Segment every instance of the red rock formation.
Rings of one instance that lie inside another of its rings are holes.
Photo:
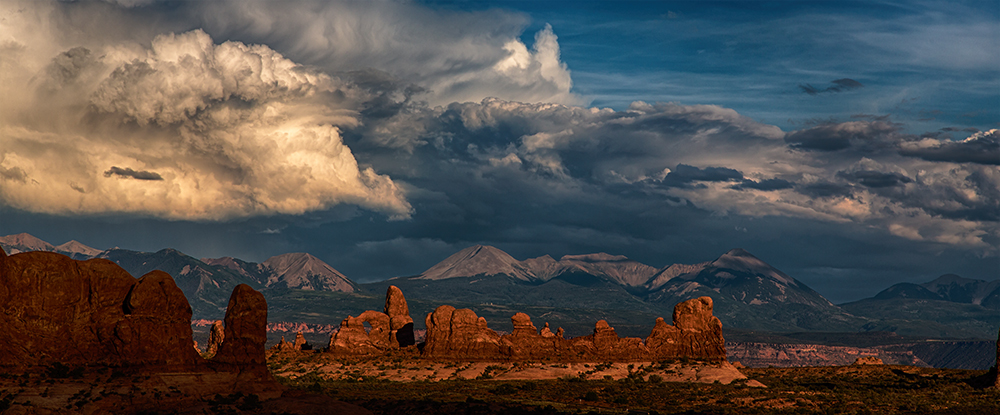
[[[357,317],[349,317],[342,321],[340,329],[331,336],[329,351],[341,354],[369,354],[398,347],[396,343],[392,340],[390,328],[390,319],[388,315],[377,311],[367,310]],[[366,330],[364,323],[369,323],[370,330]]]
[[[561,327],[554,336],[547,324],[540,334],[526,313],[517,313],[511,318],[513,329],[512,333],[501,337],[486,327],[484,319],[476,317],[475,313],[467,309],[457,310],[450,306],[441,306],[426,317],[427,333],[422,353],[428,357],[488,360],[516,360],[548,358],[561,361],[643,361],[685,357],[713,360],[720,360],[726,357],[720,321],[712,315],[712,300],[706,296],[677,304],[674,313],[676,326],[667,325],[662,318],[657,319],[656,325],[647,339],[620,337],[605,320],[598,321],[591,335],[564,340]]]
[[[658,319],[654,328],[645,343],[653,355],[661,358],[674,357],[684,357],[718,359],[725,359],[726,355],[721,322],[718,318],[713,316],[713,300],[709,297],[702,297],[677,304],[673,312],[674,326],[667,325],[662,319]]]
[[[409,314],[408,305],[400,289],[395,286],[391,286],[387,289],[384,313],[390,317],[390,337],[397,347],[407,347],[415,344],[413,329],[413,320]]]
[[[223,343],[225,337],[224,324],[222,320],[216,320],[212,325],[210,330],[208,344],[205,355],[206,358],[212,358],[217,354],[219,346]]]
[[[184,294],[176,285],[171,276],[161,271],[152,271],[139,279],[127,295],[123,307],[125,318],[115,326],[115,344],[132,356],[127,359],[128,364],[152,366],[169,366],[192,367],[200,363],[201,359],[188,345],[192,343],[192,333],[190,324],[192,312]]]
[[[234,288],[229,301],[225,317],[224,340],[212,361],[235,367],[241,372],[248,371],[259,371],[268,372],[265,366],[265,354],[267,311],[267,304],[262,294],[245,284],[241,284]]]
[[[491,359],[502,358],[509,355],[509,351],[501,346],[500,337],[496,332],[487,328],[485,319],[479,318],[471,309],[456,309],[452,306],[442,305],[426,317],[425,322],[427,329],[423,354],[432,357],[462,357],[470,359]]]
[[[384,309],[385,313],[371,310],[365,311],[357,317],[349,317],[342,321],[339,330],[331,335],[328,351],[339,354],[373,354],[414,344],[413,321],[409,314],[408,306],[402,292],[396,286],[390,286],[387,291]],[[370,326],[367,330],[364,326],[365,322]]]
[[[874,356],[863,356],[857,358],[851,365],[884,365],[884,362],[880,359]]]
[[[306,346],[306,341],[302,333],[298,332],[294,341],[293,346],[294,350],[304,350],[305,344]]]
[[[60,254],[45,252],[28,252],[10,256],[0,256],[0,329],[0,367],[28,369],[33,366],[46,366],[57,362],[69,366],[94,365],[125,366],[169,366],[182,370],[197,363],[199,359],[194,349],[190,323],[191,311],[183,294],[168,275],[155,271],[137,281],[110,260],[96,259],[80,262]]]

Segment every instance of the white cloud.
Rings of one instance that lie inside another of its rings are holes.
[[[358,124],[356,109],[364,93],[353,86],[290,61],[266,46],[229,42],[216,45],[206,33],[198,30],[180,34],[167,34],[156,37],[148,48],[129,43],[110,44],[95,52],[79,47],[50,58],[52,63],[32,73],[30,66],[18,68],[31,78],[3,79],[2,91],[28,106],[4,115],[0,133],[0,171],[19,173],[0,178],[0,194],[6,204],[26,210],[61,214],[122,212],[176,219],[216,220],[256,215],[297,214],[346,203],[384,212],[393,218],[407,218],[412,210],[401,189],[388,177],[358,165],[351,150],[341,141],[340,128]],[[127,175],[104,175],[113,167],[160,176],[163,180],[136,180]]]
[[[200,20],[206,31],[265,43],[297,61],[317,66],[329,73],[373,68],[390,73],[404,81],[418,85],[428,91],[421,97],[432,105],[446,105],[453,102],[478,102],[487,97],[524,102],[550,102],[580,105],[584,100],[570,91],[572,84],[569,70],[560,59],[558,41],[553,29],[548,25],[536,34],[531,49],[518,39],[528,22],[527,16],[498,9],[476,12],[444,11],[409,2],[305,1],[287,2],[240,0],[201,3],[194,7],[191,17]]]

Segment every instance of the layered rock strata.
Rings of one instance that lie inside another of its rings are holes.
[[[523,360],[550,359],[560,361],[648,361],[683,357],[710,360],[723,360],[726,356],[720,321],[712,313],[712,300],[707,296],[679,303],[675,308],[673,317],[674,325],[669,325],[660,317],[647,339],[620,337],[605,320],[598,321],[591,335],[568,339],[563,338],[561,329],[553,335],[547,325],[539,332],[526,314],[518,313],[512,317],[513,331],[509,334],[501,336],[487,327],[485,319],[476,315],[472,310],[442,305],[426,317],[427,336],[422,349],[423,355],[436,358],[491,360]]]

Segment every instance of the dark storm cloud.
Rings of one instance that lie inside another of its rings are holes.
[[[891,146],[894,134],[898,131],[898,126],[885,121],[852,121],[841,123],[830,123],[817,126],[806,129],[789,132],[785,137],[785,141],[794,148],[806,150],[829,151],[843,150],[853,146],[870,149],[874,148]]]
[[[130,168],[121,168],[113,165],[110,169],[104,172],[104,177],[110,177],[113,175],[121,177],[128,177],[141,180],[159,181],[163,179],[159,173],[148,171],[137,171]]]
[[[740,183],[731,187],[732,189],[741,190],[746,190],[751,189],[765,191],[771,191],[789,189],[794,187],[794,183],[783,179],[773,178],[775,179],[768,179],[757,181],[746,179]]]
[[[902,174],[889,172],[889,173],[871,170],[862,170],[860,171],[841,171],[837,173],[837,177],[843,178],[849,181],[860,184],[867,187],[874,188],[878,188],[896,186],[912,182],[912,179]]]
[[[20,168],[15,166],[16,167],[6,168],[0,166],[0,177],[6,180],[15,180],[21,182],[26,182],[27,178],[27,174]]]
[[[686,187],[697,181],[708,182],[715,182],[738,181],[744,178],[743,174],[737,170],[723,167],[710,167],[700,168],[683,164],[679,164],[670,173],[665,176],[661,182],[662,185],[670,187]]]
[[[958,163],[973,163],[989,165],[1000,165],[1000,130],[991,130],[971,135],[968,139],[961,141],[940,140],[929,146],[924,147],[909,143],[900,150],[900,154],[907,156],[919,158],[930,161],[938,161]]]
[[[811,95],[815,95],[823,93],[833,93],[847,91],[864,87],[864,85],[857,81],[847,78],[843,78],[831,81],[833,85],[823,89],[815,87],[810,84],[798,84],[799,88],[805,93]]]

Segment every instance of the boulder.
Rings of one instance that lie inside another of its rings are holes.
[[[228,304],[225,319],[224,339],[212,361],[235,367],[239,372],[250,371],[258,372],[262,369],[266,374],[265,357],[266,330],[267,316],[267,304],[262,294],[245,284],[240,284],[234,288]]]
[[[395,286],[390,286],[387,290],[384,312],[390,319],[389,330],[390,328],[390,337],[397,347],[407,347],[415,344],[413,329],[413,320],[410,316],[409,312],[408,305],[400,289]]]

